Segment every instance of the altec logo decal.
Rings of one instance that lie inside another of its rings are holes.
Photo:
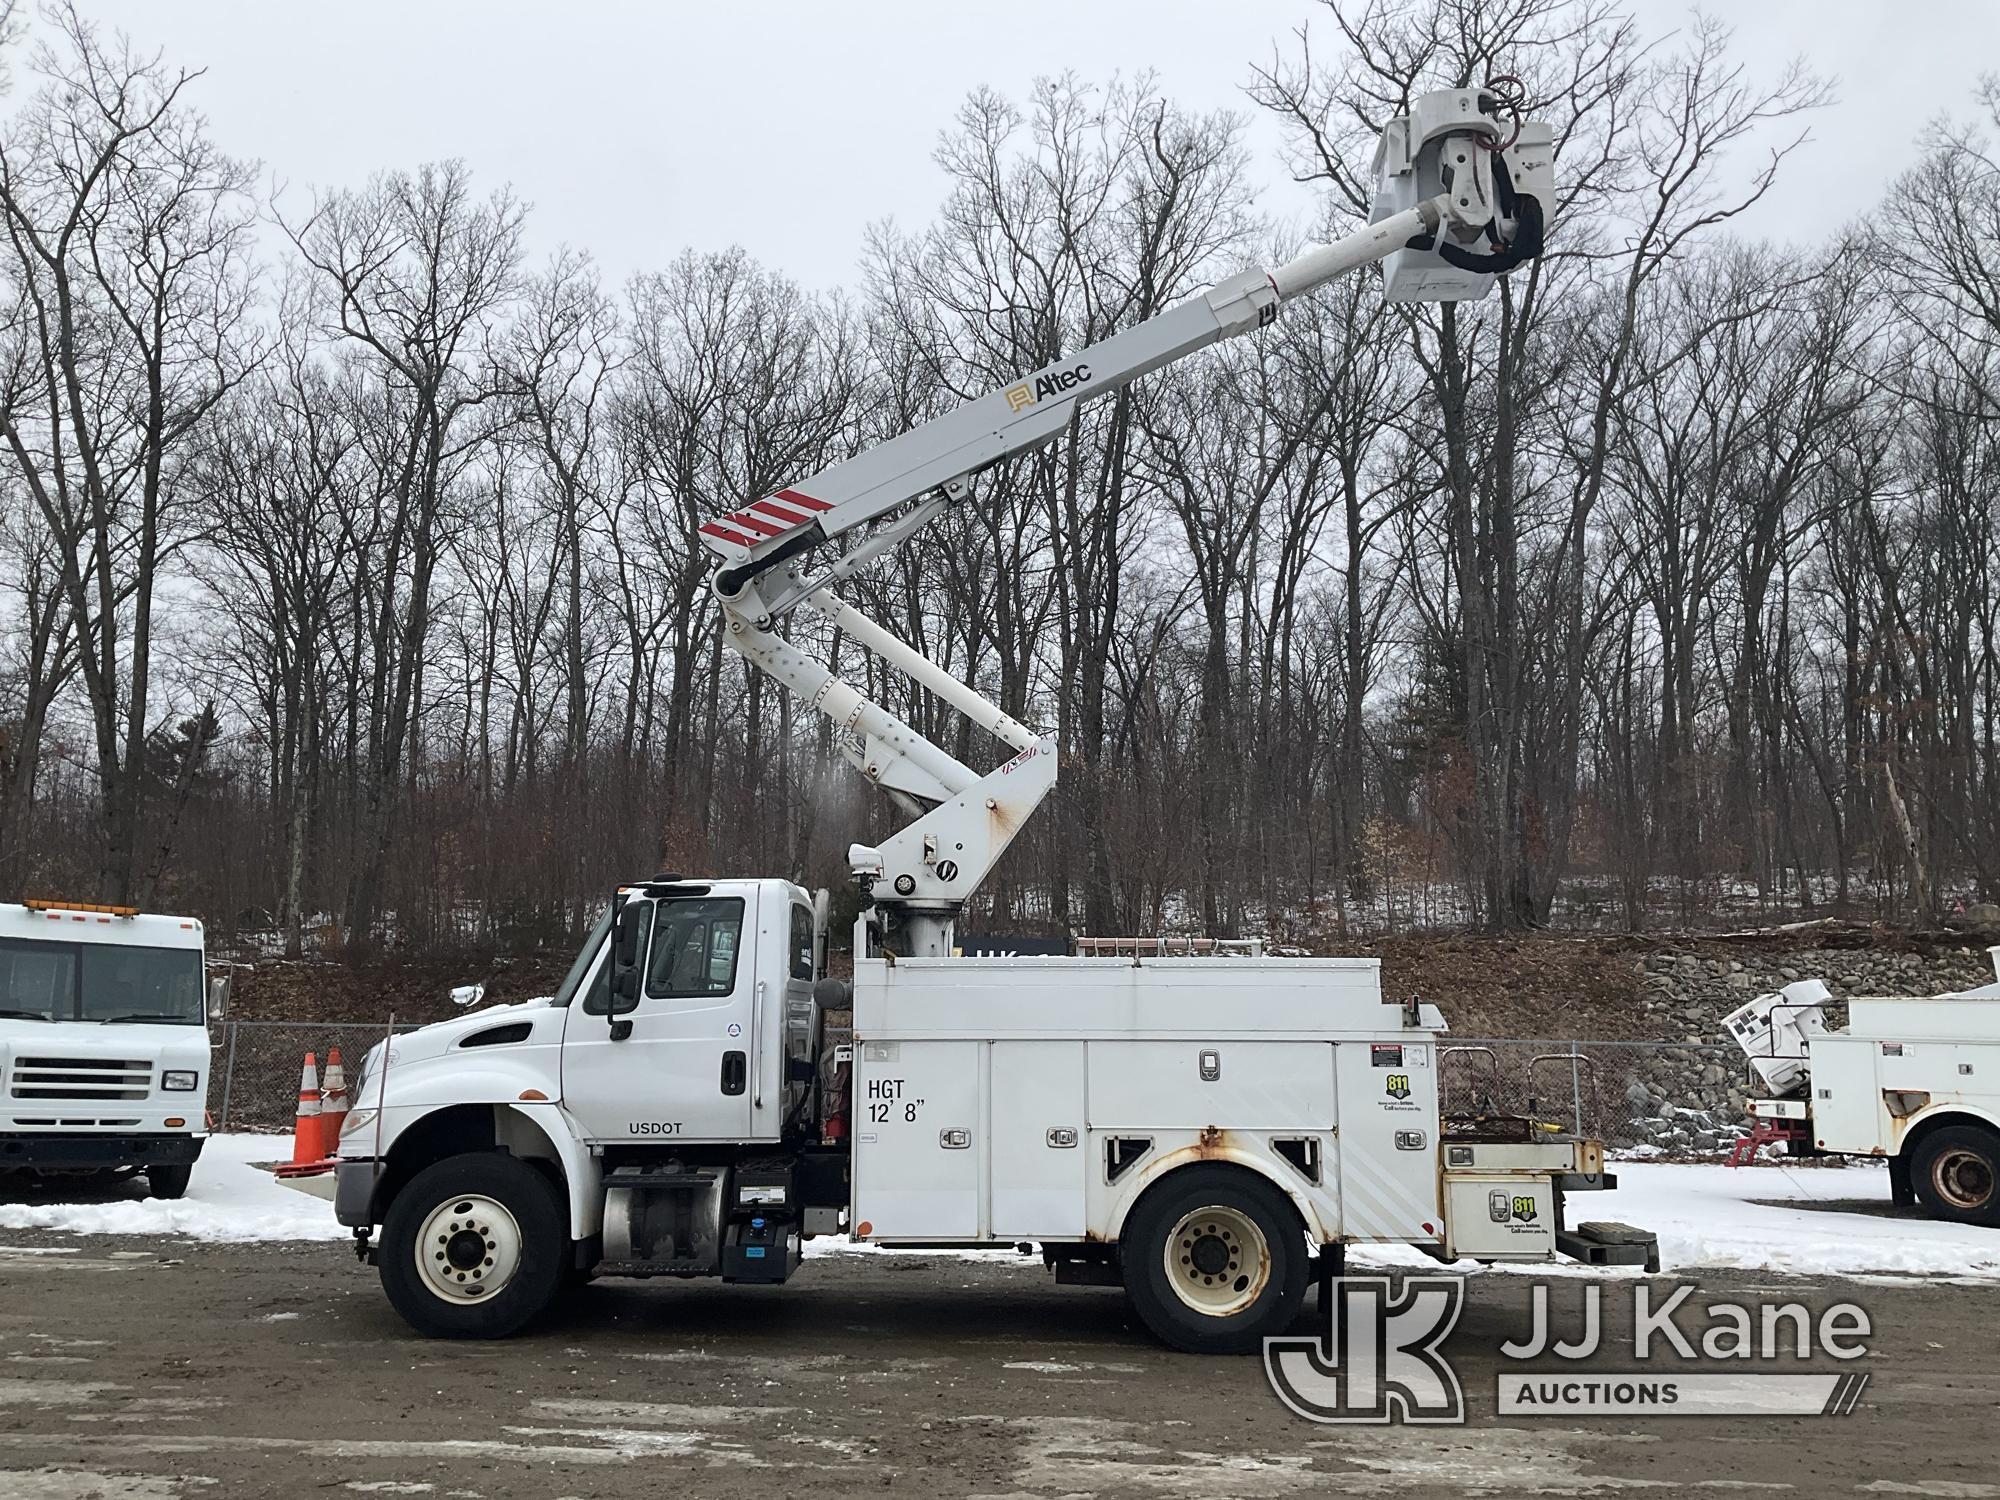
[[[702,534],[742,547],[752,547],[763,541],[779,536],[808,521],[816,514],[833,508],[828,503],[795,489],[785,487],[769,498],[755,502],[745,509],[720,519],[704,523],[699,529]]]
[[[1048,372],[1036,377],[1032,384],[1025,381],[1007,389],[1004,393],[1011,412],[1019,412],[1042,400],[1068,392],[1091,379],[1092,373],[1088,363],[1081,363],[1071,369]]]

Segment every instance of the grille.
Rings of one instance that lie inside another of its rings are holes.
[[[15,1059],[10,1082],[11,1099],[131,1100],[149,1097],[153,1068],[152,1062],[93,1058],[36,1057],[24,1056]]]

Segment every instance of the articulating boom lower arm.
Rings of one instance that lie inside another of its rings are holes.
[[[1389,295],[1434,300],[1483,295],[1495,274],[1540,251],[1542,212],[1551,188],[1548,130],[1519,122],[1506,138],[1498,117],[1506,102],[1487,89],[1426,94],[1386,130],[1377,154],[1376,222],[1271,270],[1247,270],[1140,323],[700,528],[701,540],[719,559],[714,581],[729,646],[834,722],[849,760],[919,819],[876,850],[857,845],[849,854],[856,874],[900,923],[902,953],[950,953],[953,917],[1056,781],[1055,748],[890,633],[835,598],[828,589],[909,537],[948,505],[967,498],[978,472],[1056,439],[1082,405],[1219,341],[1275,321],[1280,304],[1361,266],[1389,262]],[[778,622],[801,602],[826,615],[850,638],[967,715],[1019,753],[982,777],[777,635]],[[805,569],[805,555],[824,542],[857,537],[842,555],[815,572]],[[868,535],[860,532],[899,511],[904,513]]]

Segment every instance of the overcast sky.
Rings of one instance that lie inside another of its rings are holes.
[[[82,7],[186,65],[208,68],[196,95],[226,150],[257,160],[302,203],[310,186],[359,184],[375,169],[461,155],[487,184],[510,182],[534,207],[530,242],[539,255],[563,241],[590,250],[614,281],[687,248],[736,244],[813,287],[851,283],[866,224],[887,215],[912,225],[927,220],[945,189],[929,152],[967,90],[984,83],[1020,97],[1036,76],[1070,68],[1093,80],[1152,68],[1168,94],[1190,105],[1251,109],[1242,92],[1254,61],[1295,45],[1291,34],[1320,10],[1308,0],[1005,0],[974,6],[922,0],[764,0],[756,5],[428,0],[352,0],[296,6],[246,0],[82,0]],[[1767,76],[1796,53],[1839,82],[1839,103],[1812,119],[1813,141],[1747,227],[1780,238],[1819,237],[1867,207],[1910,157],[1921,127],[1943,109],[1969,115],[1980,69],[2000,67],[2000,3],[1987,0],[1762,0],[1719,7],[1735,17],[1742,57]],[[1261,121],[1252,137],[1269,212],[1302,218],[1310,195],[1284,181],[1275,128]],[[1688,8],[1661,0],[1628,0],[1649,36],[1683,24]]]

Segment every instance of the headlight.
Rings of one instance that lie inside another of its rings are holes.
[[[378,1113],[375,1108],[349,1110],[344,1119],[340,1134],[343,1141],[372,1126]]]
[[[198,1087],[199,1075],[196,1071],[170,1070],[162,1073],[161,1085],[164,1090],[175,1091],[193,1091]]]

